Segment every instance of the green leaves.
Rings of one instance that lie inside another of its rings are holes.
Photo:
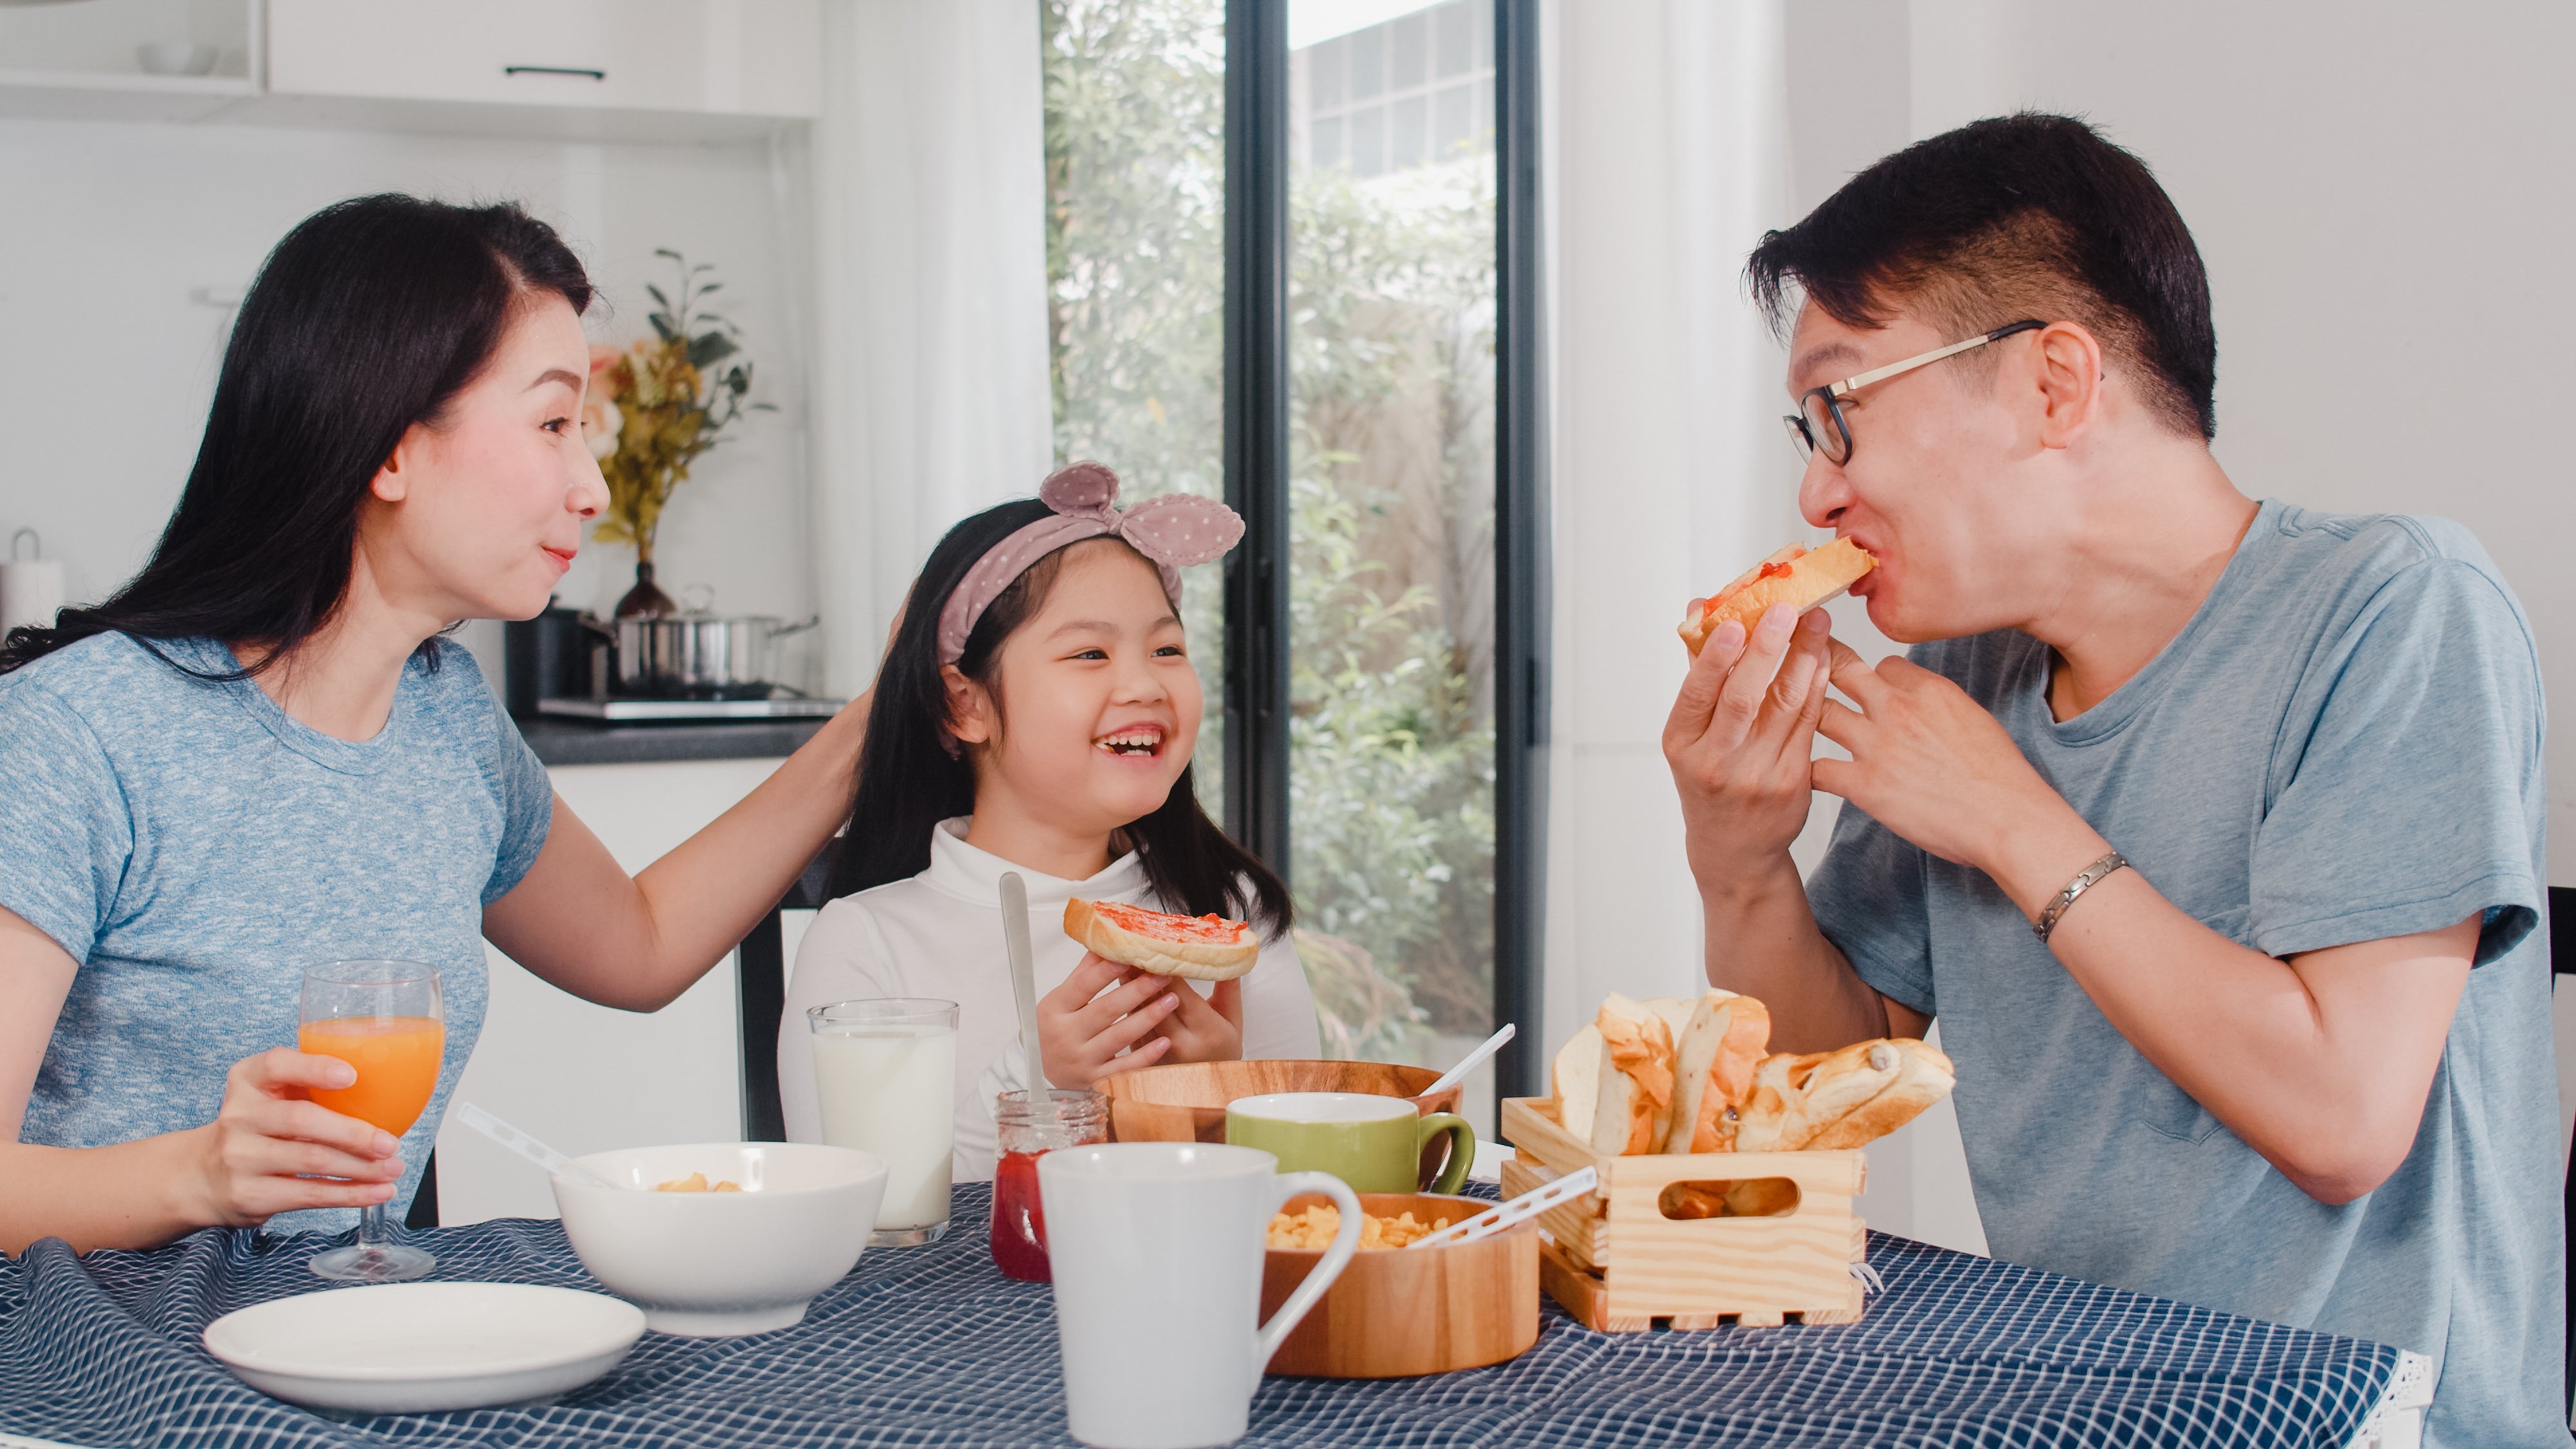
[[[739,352],[740,348],[735,339],[720,331],[707,331],[690,340],[687,353],[690,364],[703,371],[718,362]]]
[[[654,255],[670,260],[676,273],[676,293],[649,282],[644,289],[657,306],[647,319],[660,345],[619,358],[621,428],[616,449],[601,465],[611,501],[593,530],[600,542],[633,543],[649,561],[661,513],[674,489],[688,478],[693,461],[723,440],[721,435],[747,411],[774,411],[770,404],[748,402],[753,375],[734,322],[699,305],[723,284],[710,278],[712,264],[692,264],[676,249],[656,249]]]

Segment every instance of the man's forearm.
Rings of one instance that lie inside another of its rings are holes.
[[[2110,1022],[2139,1052],[2303,1190],[2327,1203],[2345,1202],[2373,1188],[2401,1163],[2411,1144],[2478,937],[2474,918],[2442,931],[2317,950],[2283,961],[2221,936],[2170,901],[2134,868],[2106,876],[2066,911],[2049,942],[2058,959]],[[2068,809],[2018,832],[1983,867],[2025,915],[2036,916],[2080,865],[2107,853],[2109,844]]]
[[[1819,931],[1793,860],[1784,851],[1755,871],[1701,879],[1707,978],[1713,986],[1758,998],[1769,1008],[1772,1050],[1799,1052],[1825,1050],[1889,1034],[1887,1005]]]

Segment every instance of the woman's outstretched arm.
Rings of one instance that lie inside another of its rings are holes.
[[[869,701],[865,692],[836,715],[756,790],[682,844],[631,878],[558,795],[547,839],[527,876],[483,913],[484,935],[517,963],[561,989],[604,1005],[639,1011],[656,1010],[676,999],[728,953],[780,898],[847,815]]]

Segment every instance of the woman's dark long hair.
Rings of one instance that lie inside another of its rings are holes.
[[[260,643],[264,652],[239,673],[256,674],[310,639],[341,604],[351,578],[361,507],[373,478],[411,426],[435,419],[490,360],[523,296],[551,292],[586,311],[592,291],[581,264],[552,229],[511,204],[469,208],[388,193],[335,203],[295,226],[264,262],[233,326],[195,466],[149,563],[104,604],[62,610],[52,628],[17,627],[0,648],[0,674],[90,636],[116,630],[144,641],[203,637]]]
[[[956,524],[933,550],[908,597],[902,622],[876,682],[847,829],[833,858],[828,895],[838,897],[917,875],[930,865],[933,830],[941,820],[972,813],[976,780],[969,760],[949,753],[950,701],[940,673],[937,636],[941,612],[970,568],[1004,538],[1051,512],[1045,503],[1029,498],[1000,505]],[[1209,820],[1196,798],[1192,770],[1184,768],[1161,807],[1124,828],[1161,906],[1193,915],[1212,913],[1254,920],[1266,936],[1276,937],[1290,925],[1294,911],[1286,883]],[[996,696],[1000,645],[1042,607],[1064,558],[1061,550],[1040,560],[988,606],[967,641],[959,669]]]

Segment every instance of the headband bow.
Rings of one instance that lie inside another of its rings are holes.
[[[938,638],[941,665],[956,665],[978,620],[993,601],[1038,560],[1073,543],[1104,536],[1122,540],[1155,565],[1166,594],[1176,611],[1181,601],[1180,567],[1215,561],[1233,548],[1244,532],[1244,521],[1230,508],[1211,499],[1180,493],[1155,496],[1122,511],[1116,505],[1120,482],[1112,470],[1097,462],[1075,462],[1047,477],[1038,492],[1053,514],[1024,526],[993,547],[967,573],[942,608]]]

